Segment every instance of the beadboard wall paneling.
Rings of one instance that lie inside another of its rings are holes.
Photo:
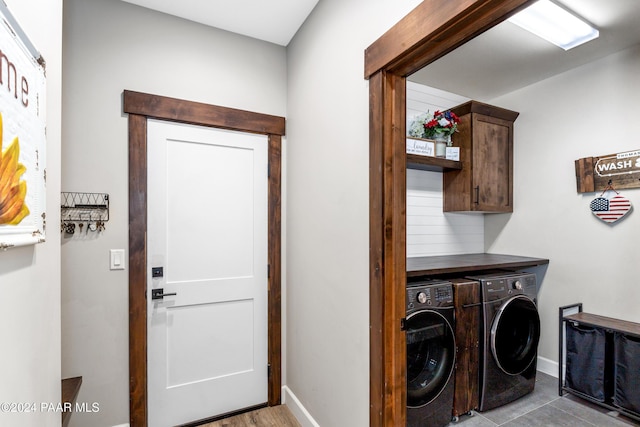
[[[443,213],[442,173],[408,169],[407,174],[407,257],[414,257],[484,252],[484,216],[480,214]],[[408,81],[407,86],[407,119],[409,123],[414,117],[427,111],[444,110],[468,101],[470,99],[437,89]]]
[[[438,172],[423,171],[408,169],[407,174],[407,257],[430,256],[484,252],[484,218],[483,214],[443,213],[442,174]]]
[[[471,99],[462,96],[424,85],[418,83],[407,81],[407,121],[410,122],[415,116],[429,111],[431,112],[448,109],[468,101]]]

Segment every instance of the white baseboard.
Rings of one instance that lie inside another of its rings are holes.
[[[304,427],[320,427],[320,426],[302,404],[291,390],[286,386],[282,386],[282,403],[286,405],[298,421]],[[556,378],[558,377],[558,363],[552,360],[539,356],[538,355],[537,364],[537,370],[544,373],[552,376]],[[112,427],[130,427],[129,423]]]
[[[293,393],[286,385],[282,387],[283,402],[289,409],[298,421],[303,427],[320,427],[320,425],[315,421],[311,415]]]
[[[537,364],[537,370],[544,373],[557,378],[559,373],[558,366],[558,362],[539,356],[538,355]]]

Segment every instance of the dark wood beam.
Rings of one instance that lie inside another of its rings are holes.
[[[368,78],[376,72],[383,69],[405,77],[415,72],[501,22],[518,11],[528,6],[537,0],[462,0],[458,1],[442,0],[425,0],[375,42],[365,50],[365,78]]]
[[[262,134],[285,135],[285,118],[247,111],[218,106],[149,94],[124,90],[124,113],[143,115],[153,118],[232,130]]]

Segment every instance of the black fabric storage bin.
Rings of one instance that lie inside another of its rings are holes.
[[[582,325],[575,325],[570,322],[566,322],[566,365],[565,386],[603,402],[608,398],[605,375],[606,343],[606,335],[603,329],[590,327]]]
[[[619,407],[640,414],[640,338],[629,336],[619,332],[614,332],[614,340],[615,356],[614,360],[615,382],[613,404]]]

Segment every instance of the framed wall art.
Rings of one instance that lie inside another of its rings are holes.
[[[46,91],[45,62],[13,17],[4,2],[0,2],[0,249],[44,242],[46,218],[45,206],[46,198],[46,125],[45,115],[46,107],[45,97]]]

